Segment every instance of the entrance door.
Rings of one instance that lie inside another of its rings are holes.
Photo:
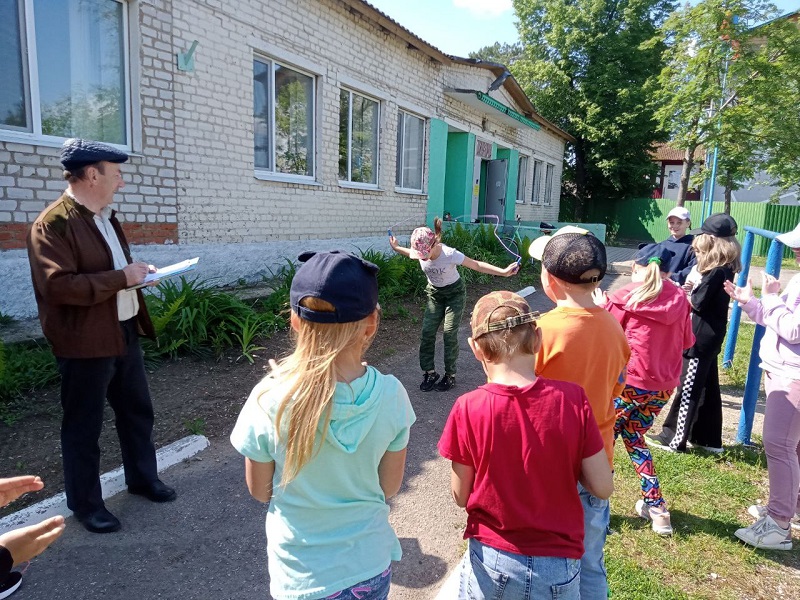
[[[485,213],[488,215],[496,215],[499,219],[501,226],[504,222],[505,218],[506,190],[507,178],[507,159],[489,160],[486,175]]]

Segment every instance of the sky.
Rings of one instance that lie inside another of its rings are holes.
[[[427,42],[448,54],[465,57],[471,52],[496,42],[511,43],[518,40],[513,9],[511,0],[366,0],[371,4]],[[800,0],[772,0],[783,14],[800,9]]]

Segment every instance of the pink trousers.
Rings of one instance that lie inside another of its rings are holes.
[[[768,511],[771,517],[789,521],[796,513],[800,513],[800,380],[765,372],[765,387],[767,396],[765,416],[763,428],[763,441],[767,458],[770,492]]]

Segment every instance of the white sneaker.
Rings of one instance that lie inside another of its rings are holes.
[[[661,511],[652,509],[641,499],[636,502],[635,509],[636,514],[641,517],[652,522],[652,528],[655,533],[667,536],[672,535],[673,531],[670,519],[670,513],[666,510]]]
[[[687,449],[698,449],[703,450],[707,452],[716,454],[720,454],[724,452],[724,448],[720,447],[716,447],[704,446],[687,442]]]
[[[768,515],[767,507],[764,505],[752,505],[748,508],[747,512],[756,519],[759,520]],[[800,514],[795,514],[793,518],[790,520],[790,524],[791,528],[796,530],[800,530]]]
[[[739,529],[735,531],[735,536],[745,543],[760,549],[781,550],[792,550],[792,543],[790,529],[783,529],[768,515],[749,527]]]

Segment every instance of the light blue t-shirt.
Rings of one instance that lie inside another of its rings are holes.
[[[323,598],[381,573],[402,554],[398,539],[388,521],[389,509],[379,483],[378,468],[381,459],[387,451],[399,451],[407,446],[410,427],[416,418],[405,389],[394,376],[382,374],[372,367],[367,367],[366,374],[349,384],[337,383],[332,417],[325,441],[320,450],[285,488],[279,486],[285,462],[285,446],[278,444],[274,421],[280,399],[271,396],[268,390],[274,383],[267,378],[255,387],[242,410],[230,438],[233,445],[244,456],[258,462],[275,462],[274,489],[266,520],[271,595],[277,599],[309,599]]]

